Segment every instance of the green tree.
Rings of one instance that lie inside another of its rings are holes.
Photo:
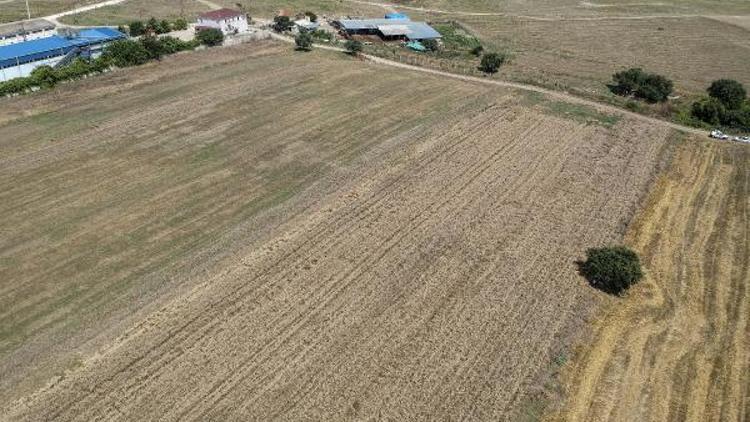
[[[439,45],[437,41],[433,39],[426,39],[421,41],[421,44],[429,51],[434,52],[439,50]]]
[[[613,74],[613,83],[609,86],[611,91],[617,95],[626,96],[631,96],[648,101],[653,103],[666,101],[673,90],[673,85],[672,81],[661,75],[645,72],[639,68],[633,68]]]
[[[178,30],[179,31],[188,29],[188,23],[186,19],[182,18],[179,18],[174,21],[173,26],[174,30]]]
[[[272,26],[273,29],[278,32],[286,32],[292,29],[294,25],[290,18],[287,16],[274,16],[274,22]]]
[[[348,39],[345,44],[345,48],[348,54],[352,55],[356,55],[360,53],[363,49],[363,45],[360,41]]]
[[[133,21],[128,25],[129,33],[131,37],[137,37],[143,35],[145,31],[145,27],[143,23],[139,21]]]
[[[157,34],[163,34],[168,33],[172,31],[172,27],[171,23],[167,20],[163,20],[159,22]]]
[[[152,32],[150,33],[156,34],[160,33],[161,29],[161,27],[160,23],[156,18],[152,17],[147,21],[147,22],[145,26],[147,32]]]
[[[736,110],[741,108],[745,101],[747,96],[747,92],[742,84],[734,80],[728,79],[720,79],[713,82],[708,89],[709,96],[716,99],[723,104],[725,108],[732,110]]]
[[[482,56],[479,68],[481,71],[490,74],[497,73],[500,67],[504,64],[506,60],[506,56],[502,54],[496,53],[487,53]]]
[[[49,66],[40,66],[36,68],[31,72],[30,76],[34,83],[35,84],[42,87],[47,88],[53,87],[60,79],[58,74],[55,69]]]
[[[161,40],[155,36],[151,34],[147,34],[142,37],[139,41],[144,48],[148,53],[149,59],[156,60],[160,60],[162,56],[166,53],[163,45]]]
[[[196,39],[202,44],[211,47],[216,46],[222,44],[224,40],[224,36],[222,32],[218,29],[212,28],[200,30],[197,34]]]
[[[307,31],[301,31],[295,38],[296,49],[304,51],[311,51],[313,44],[313,39],[311,34]]]
[[[118,40],[107,45],[104,50],[104,56],[109,62],[118,67],[125,67],[139,65],[145,63],[149,60],[149,53],[140,42],[132,40]]]
[[[696,118],[706,123],[713,125],[718,125],[725,119],[725,109],[721,102],[714,98],[705,98],[694,103],[691,108],[691,115]]]
[[[614,246],[616,247],[593,248],[587,250],[587,259],[581,266],[581,272],[589,281],[594,286],[608,293],[620,295],[631,286],[641,280],[643,276],[640,261],[636,253],[628,248],[623,246]]]

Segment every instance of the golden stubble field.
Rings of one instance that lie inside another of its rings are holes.
[[[600,299],[576,273],[575,263],[586,247],[619,242],[665,157],[671,134],[667,129],[503,90],[361,63],[332,53],[293,54],[287,45],[259,44],[187,54],[15,100],[3,100],[0,128],[11,135],[0,143],[2,199],[2,364],[4,414],[11,420],[198,420],[391,418],[396,419],[512,419],[554,359],[579,332]]]
[[[690,140],[679,147],[671,167],[656,183],[646,208],[630,229],[626,240],[642,255],[647,272],[646,280],[626,297],[607,306],[595,326],[592,343],[582,347],[565,372],[565,387],[569,396],[567,407],[552,419],[563,421],[742,421],[750,417],[750,323],[750,305],[748,260],[750,256],[750,193],[750,148],[743,145]]]

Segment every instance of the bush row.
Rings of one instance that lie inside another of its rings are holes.
[[[185,30],[188,28],[188,24],[187,20],[183,18],[179,18],[173,21],[165,20],[167,19],[159,20],[153,17],[146,21],[134,21],[129,23],[127,31],[122,27],[118,28],[123,32],[128,32],[130,36],[135,37],[147,34],[164,34],[176,30]]]

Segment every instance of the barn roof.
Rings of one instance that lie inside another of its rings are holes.
[[[227,8],[223,8],[221,9],[215,10],[201,14],[199,17],[206,20],[219,21],[228,19],[240,16],[244,16],[242,12]]]
[[[408,19],[377,19],[355,20],[340,20],[339,25],[345,30],[351,31],[364,30],[377,30],[385,36],[404,36],[409,39],[413,40],[432,39],[441,38],[441,34],[429,25],[423,22],[416,22],[412,21]]]
[[[92,28],[75,31],[70,37],[59,36],[59,35],[22,42],[5,46],[0,46],[0,67],[12,66],[18,63],[26,63],[42,59],[48,56],[64,54],[77,47],[81,47],[126,38],[124,34],[116,30],[109,28]]]

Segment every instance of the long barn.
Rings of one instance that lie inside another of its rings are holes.
[[[116,40],[127,38],[125,34],[110,28],[93,28],[74,31],[67,35],[57,35],[13,44],[0,47],[0,81],[5,81],[16,78],[29,76],[34,69],[42,65],[56,66],[78,57],[91,58],[100,55],[105,45]]]

